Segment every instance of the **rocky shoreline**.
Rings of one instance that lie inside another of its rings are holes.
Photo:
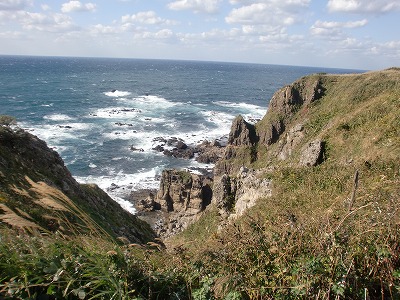
[[[263,123],[262,130],[258,129],[256,125],[249,123],[240,115],[233,120],[230,132],[225,142],[218,140],[211,142],[205,141],[195,146],[189,146],[182,140],[178,138],[155,138],[156,145],[153,150],[161,152],[166,155],[184,159],[193,159],[202,163],[210,163],[214,165],[213,171],[202,170],[201,174],[195,174],[189,171],[172,169],[163,171],[160,180],[159,190],[144,190],[132,192],[129,200],[134,203],[138,216],[149,224],[161,238],[167,238],[183,230],[190,224],[195,222],[208,205],[212,204],[217,208],[222,219],[229,220],[240,216],[260,198],[272,196],[272,181],[261,176],[264,170],[258,171],[248,168],[253,162],[259,159],[258,148],[268,148],[279,141],[278,146],[269,155],[274,159],[285,160],[293,155],[294,148],[300,144],[304,145],[299,154],[298,166],[310,167],[323,163],[325,156],[325,141],[319,139],[312,141],[304,142],[304,125],[300,123],[289,127],[288,121],[295,112],[311,103],[320,99],[324,93],[319,76],[301,80],[283,88],[274,94],[271,100],[269,108],[269,115],[276,115],[280,118],[265,118],[258,123]],[[233,160],[240,163],[232,163]]]

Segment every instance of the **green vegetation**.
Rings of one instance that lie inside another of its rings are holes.
[[[273,196],[261,199],[240,218],[230,222],[222,221],[215,207],[209,206],[198,220],[181,233],[165,241],[166,248],[157,241],[141,245],[127,243],[121,246],[111,235],[92,233],[89,229],[73,235],[64,235],[60,233],[33,234],[4,227],[0,231],[0,298],[46,299],[62,298],[77,299],[400,299],[400,293],[400,91],[400,73],[397,67],[385,71],[343,76],[319,74],[325,92],[324,96],[306,107],[299,107],[286,123],[286,130],[299,123],[304,124],[304,137],[285,161],[275,158],[281,147],[279,142],[268,146],[258,145],[238,149],[227,163],[237,166],[244,165],[262,170],[265,177],[273,180]],[[326,161],[315,167],[300,167],[298,163],[302,145],[319,137],[326,142]],[[0,205],[5,203],[15,211],[24,203],[23,188],[28,189],[27,183],[20,182],[17,186],[20,192],[0,189]],[[82,204],[82,209],[99,223],[101,218],[93,209]],[[93,198],[102,196],[96,191],[85,185],[82,189]],[[6,175],[2,173],[8,184],[19,177],[14,174]],[[10,159],[4,152],[0,152],[0,166]],[[268,116],[257,127],[268,126]],[[10,203],[10,195],[15,195],[13,207]],[[33,220],[35,213],[33,206],[29,213]],[[186,172],[181,172],[181,178],[188,178]],[[354,179],[357,170],[358,180]]]

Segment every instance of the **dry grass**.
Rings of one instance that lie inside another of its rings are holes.
[[[0,219],[1,221],[6,223],[12,227],[15,228],[21,229],[25,231],[32,232],[33,229],[38,229],[43,230],[42,228],[35,223],[24,218],[18,215],[4,204],[0,204]]]

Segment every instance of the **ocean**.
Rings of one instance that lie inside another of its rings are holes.
[[[266,113],[269,101],[275,91],[301,77],[313,73],[354,73],[359,71],[353,70],[237,63],[130,59],[50,57],[0,56],[0,114],[14,116],[21,127],[42,139],[52,148],[58,152],[77,181],[84,183],[96,183],[124,208],[134,213],[133,205],[126,200],[132,190],[155,189],[159,187],[159,177],[163,169],[177,168],[193,170],[211,169],[213,165],[204,165],[192,160],[170,157],[152,149],[159,144],[159,139],[179,138],[189,145],[197,145],[203,141],[224,140],[229,132],[232,120],[240,114],[251,123],[259,120]]]

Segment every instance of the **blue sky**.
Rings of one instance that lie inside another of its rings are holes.
[[[393,66],[400,66],[400,0],[190,0],[90,0],[86,1],[48,0],[0,0],[0,54],[145,58],[243,62],[362,69],[381,69]]]

